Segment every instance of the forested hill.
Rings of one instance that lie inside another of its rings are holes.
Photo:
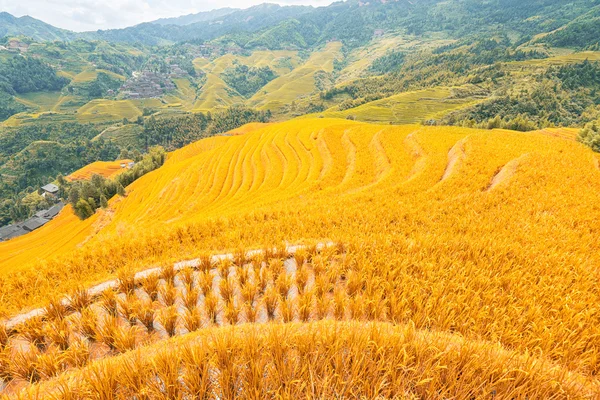
[[[222,8],[204,12],[200,12],[195,14],[191,14],[177,17],[167,18],[162,18],[151,22],[160,25],[188,25],[193,23],[211,21],[215,19],[219,18],[232,13],[240,10],[236,8]]]
[[[30,36],[37,40],[72,40],[78,38],[153,45],[190,41],[206,41],[221,37],[223,41],[247,48],[263,47],[278,48],[289,46],[305,48],[332,40],[340,40],[348,45],[360,45],[369,40],[377,29],[385,29],[417,35],[434,34],[457,38],[485,32],[505,33],[520,41],[536,40],[563,47],[574,46],[583,48],[597,44],[599,39],[595,32],[600,14],[600,0],[534,0],[530,1],[508,0],[493,0],[483,2],[479,0],[424,0],[416,1],[398,0],[393,2],[348,0],[344,2],[336,2],[326,7],[282,6],[271,4],[263,4],[242,10],[223,9],[176,18],[160,20],[122,29],[104,30],[93,32],[75,33],[55,28],[29,17],[15,18],[6,13],[0,14],[0,35],[19,35]]]
[[[44,41],[61,40],[72,40],[76,38],[77,34],[69,31],[54,27],[37,19],[27,16],[25,16],[18,18],[6,12],[0,12],[0,37],[5,36],[26,36],[36,40]]]

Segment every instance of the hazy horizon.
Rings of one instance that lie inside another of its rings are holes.
[[[222,8],[245,8],[264,3],[273,3],[283,5],[306,5],[321,6],[330,4],[334,0],[279,0],[275,1],[253,0],[232,0],[225,4],[215,0],[209,0],[201,3],[191,0],[111,0],[107,1],[93,0],[29,0],[20,3],[9,0],[0,0],[0,12],[7,12],[17,17],[21,17],[27,15],[59,28],[65,29],[77,32],[124,28],[145,22],[149,22],[162,18],[172,18]]]

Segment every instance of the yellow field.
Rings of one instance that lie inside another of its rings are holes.
[[[115,79],[118,79],[123,81],[127,79],[123,76],[110,71],[101,69],[88,68],[73,77],[72,83],[79,83],[90,82],[96,79],[99,72],[103,72],[104,73]]]
[[[570,140],[576,140],[578,134],[581,129],[573,128],[546,128],[535,132],[547,135],[565,139]]]
[[[131,100],[117,100],[97,99],[89,102],[77,110],[77,120],[81,122],[96,122],[118,120],[125,118],[129,119],[133,119],[143,114],[142,113]]]
[[[54,110],[54,108],[61,96],[60,92],[35,92],[31,93],[23,94],[16,98],[16,100],[28,106],[41,111],[49,111]]]
[[[164,95],[162,98],[166,104],[161,104],[157,107],[164,108],[177,108],[182,107],[187,110],[192,109],[197,96],[195,88],[192,87],[189,79],[182,78],[180,79],[173,79],[173,81],[177,87],[177,91],[173,94]]]
[[[519,64],[530,65],[534,65],[536,66],[541,65],[545,66],[552,65],[560,65],[584,61],[586,60],[593,61],[600,61],[600,52],[596,51],[584,51],[580,52],[575,52],[567,54],[563,54],[552,57],[545,59],[541,59],[537,60],[535,59],[524,61],[508,63],[519,65]]]
[[[278,385],[264,391],[293,398],[352,393],[343,383],[352,381],[358,396],[422,398],[485,398],[496,392],[496,398],[596,398],[599,392],[600,352],[600,295],[598,291],[600,186],[598,159],[589,149],[572,140],[543,133],[440,127],[374,125],[336,119],[308,119],[268,125],[241,135],[210,137],[171,153],[163,167],[144,176],[128,187],[126,197],[112,199],[108,209],[81,223],[66,209],[58,218],[31,234],[0,244],[0,293],[2,312],[10,316],[20,309],[47,304],[52,296],[114,277],[119,268],[138,270],[214,253],[286,243],[312,243],[330,240],[345,244],[330,252],[295,260],[295,270],[283,268],[283,259],[265,257],[263,264],[215,265],[212,271],[196,271],[190,287],[203,288],[198,307],[205,330],[169,342],[171,356],[161,359],[151,347],[65,373],[75,394],[113,374],[122,393],[131,389],[117,371],[132,370],[159,374],[205,364],[186,358],[193,347],[216,373],[244,374],[233,380],[211,380],[214,394],[224,399],[225,382]],[[176,332],[186,333],[183,316],[165,300],[167,295],[184,302],[189,289],[171,288],[162,279],[157,320],[162,328],[171,320]],[[138,321],[134,330],[121,316],[114,331],[130,335],[126,347],[104,353],[108,356],[166,338],[164,333],[147,333]],[[233,329],[214,325],[250,323],[252,312],[267,315],[272,324],[246,325]],[[266,290],[247,302],[243,281],[256,284],[259,279]],[[260,373],[253,377],[243,366],[254,359]],[[313,390],[295,383],[313,379]],[[172,384],[185,392],[177,372]],[[153,382],[142,377],[142,387]]]
[[[224,70],[233,66],[234,61],[254,67],[263,67],[267,66],[274,70],[279,76],[292,71],[279,63],[284,59],[289,58],[292,69],[298,66],[300,62],[296,51],[280,50],[271,51],[269,50],[254,51],[251,55],[247,56],[228,54],[219,57],[212,61],[202,58],[198,58],[194,60],[194,65],[197,70],[201,70],[207,73],[211,73],[219,76]]]
[[[309,95],[317,90],[315,83],[315,73],[322,71],[328,73],[333,72],[333,60],[340,57],[341,43],[337,42],[330,42],[323,50],[312,53],[309,59],[302,65],[296,68],[289,73],[278,77],[267,84],[252,97],[249,99],[248,104],[254,107],[266,110],[276,110],[282,107]]]
[[[576,374],[563,374],[553,365],[536,365],[535,360],[495,345],[468,341],[458,335],[416,330],[411,326],[394,325],[378,322],[366,323],[323,321],[307,323],[244,325],[240,327],[209,328],[141,350],[136,350],[90,366],[30,390],[28,398],[45,398],[44,394],[68,391],[70,398],[84,398],[89,391],[99,396],[117,393],[118,398],[132,398],[142,392],[150,398],[198,398],[201,393],[210,398],[245,398],[263,397],[286,398],[355,398],[359,393],[368,398],[394,398],[411,399],[434,398],[507,398],[511,395],[525,394],[530,398],[579,398],[583,395],[594,396],[594,386],[586,386],[584,377]]]
[[[368,69],[375,60],[387,54],[388,52],[397,50],[414,51],[418,48],[424,48],[437,46],[441,46],[447,44],[452,41],[437,40],[431,41],[416,41],[418,40],[409,41],[397,36],[384,37],[372,42],[367,46],[355,48],[347,56],[348,65],[341,70],[337,78],[337,82],[344,82],[365,77]]]
[[[243,97],[241,96],[227,85],[223,80],[216,75],[208,72],[206,82],[203,86],[201,91],[193,107],[193,112],[205,112],[231,106],[237,103],[243,102]]]
[[[251,123],[248,123],[240,127],[233,130],[229,131],[223,135],[229,135],[229,136],[246,134],[247,133],[252,132],[270,125],[270,123],[264,123],[255,122]]]
[[[330,118],[344,118],[352,116],[361,121],[382,123],[389,122],[400,124],[415,123],[437,118],[452,110],[473,104],[476,100],[470,97],[454,99],[450,98],[453,88],[437,87],[436,88],[407,92],[370,102],[356,107],[341,111],[337,111],[337,106],[320,113],[301,117],[299,118],[313,118],[318,115]]]
[[[97,161],[86,166],[74,172],[65,178],[72,181],[77,180],[85,180],[89,179],[94,175],[100,175],[106,178],[112,177],[116,175],[124,170],[120,165],[124,163],[127,164],[133,160],[126,159],[125,160],[109,161]]]
[[[256,51],[247,56],[227,54],[212,60],[197,57],[193,62],[196,70],[206,73],[207,79],[197,97],[193,91],[186,89],[184,82],[176,83],[181,93],[181,97],[166,96],[165,100],[172,103],[180,100],[185,109],[197,112],[203,112],[212,111],[228,107],[232,105],[245,103],[245,99],[223,81],[220,76],[225,69],[233,67],[235,61],[254,67],[262,67],[267,66],[274,70],[280,76],[292,73],[291,71],[299,65],[299,60],[296,51]],[[264,91],[276,90],[280,88],[281,83],[270,88],[265,87],[260,93]],[[289,66],[281,65],[282,59],[289,59]],[[305,71],[296,73],[296,77],[308,73]],[[189,101],[195,100],[194,104],[190,108]],[[254,104],[259,100],[254,100]]]

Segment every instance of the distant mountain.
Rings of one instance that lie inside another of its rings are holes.
[[[26,36],[38,41],[65,40],[71,40],[75,38],[76,34],[67,30],[60,29],[29,16],[16,17],[6,12],[0,12],[0,37],[7,36]]]
[[[151,23],[161,25],[175,25],[182,26],[189,25],[195,23],[201,22],[205,22],[218,19],[223,17],[236,11],[238,11],[241,9],[231,8],[221,8],[219,9],[213,10],[206,12],[201,12],[178,17],[168,18],[162,18],[155,21],[151,21]]]
[[[223,44],[234,43],[246,49],[264,47],[272,49],[290,48],[309,48],[336,39],[351,47],[364,45],[377,35],[410,35],[414,37],[431,35],[459,40],[472,35],[507,35],[512,41],[521,43],[530,42],[537,34],[537,41],[561,47],[596,48],[600,46],[597,33],[597,25],[600,20],[600,0],[394,0],[347,0],[316,8],[309,6],[284,6],[266,3],[244,9],[225,8],[174,18],[167,18],[126,28],[77,33],[57,28],[30,17],[17,18],[7,13],[0,13],[0,36],[23,35],[41,41],[84,39],[123,43],[153,45],[166,45],[188,41],[202,42],[216,40]]]
[[[81,36],[87,39],[100,39],[114,42],[141,43],[153,45],[167,44],[190,40],[207,41],[225,35],[239,33],[253,33],[265,28],[274,26],[288,19],[297,18],[314,10],[311,6],[280,6],[276,4],[265,3],[245,9],[235,11],[209,20],[210,15],[201,15],[205,20],[187,25],[183,24],[145,23],[122,29],[104,30],[82,33]]]

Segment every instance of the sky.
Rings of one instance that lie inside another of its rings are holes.
[[[102,29],[121,28],[166,17],[175,17],[224,7],[245,8],[265,2],[276,3],[284,5],[300,4],[317,6],[330,4],[333,0],[229,0],[225,2],[221,0],[206,0],[202,1],[184,0],[0,0],[0,11],[5,11],[18,17],[26,15],[39,19],[54,26],[79,32]]]

